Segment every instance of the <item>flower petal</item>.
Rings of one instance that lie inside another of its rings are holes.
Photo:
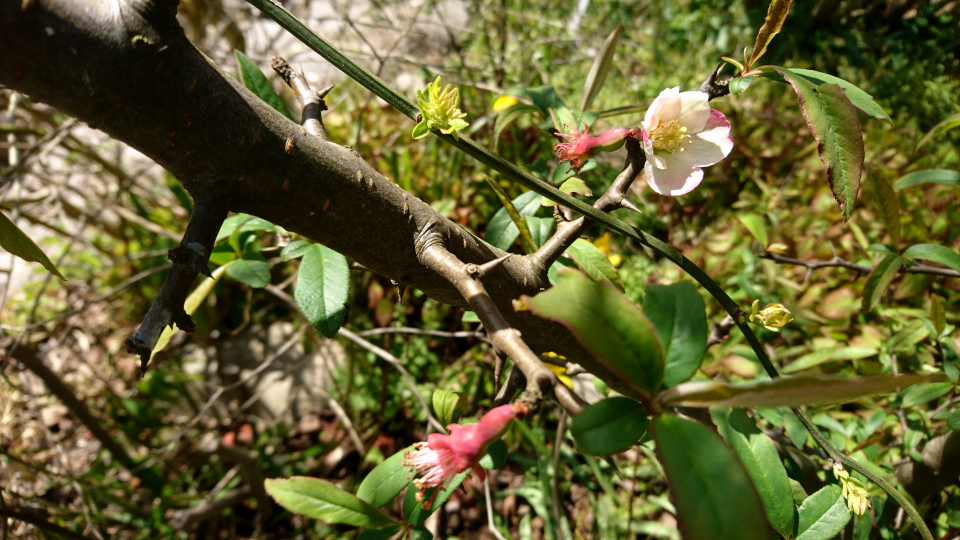
[[[658,169],[649,162],[644,167],[645,178],[649,186],[657,193],[670,196],[679,196],[690,192],[700,184],[703,178],[703,171],[698,167],[685,167],[668,159],[667,168],[663,169]]]
[[[680,102],[680,110],[676,118],[679,120],[681,126],[687,127],[688,133],[695,133],[701,131],[709,119],[711,110],[708,101],[708,96],[706,93],[697,91],[681,92],[678,97]]]
[[[679,87],[674,87],[662,91],[646,111],[645,118],[642,124],[645,131],[649,132],[656,128],[660,121],[674,119],[679,113],[679,103],[676,98],[679,94]]]
[[[681,166],[692,167],[701,167],[716,164],[727,156],[733,149],[733,139],[730,132],[730,125],[723,114],[715,110],[711,110],[709,119],[701,132],[693,134],[682,152],[678,152],[672,155]]]

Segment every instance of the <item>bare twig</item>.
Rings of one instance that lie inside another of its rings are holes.
[[[733,318],[729,314],[720,321],[714,324],[707,339],[707,348],[719,343],[722,343],[731,330],[736,324]]]
[[[861,275],[870,274],[875,268],[871,266],[859,265],[841,258],[834,251],[834,255],[831,259],[823,261],[812,261],[783,256],[771,253],[764,253],[759,257],[771,260],[781,264],[795,265],[807,268],[809,272],[823,268],[838,267],[854,271]],[[903,265],[898,272],[908,274],[925,274],[949,277],[960,277],[960,273],[955,270],[931,266],[923,264]]]

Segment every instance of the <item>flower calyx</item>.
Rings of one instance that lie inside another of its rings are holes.
[[[459,90],[448,85],[441,90],[441,77],[438,76],[435,81],[427,85],[423,91],[417,90],[418,105],[420,112],[417,125],[412,132],[413,139],[419,139],[424,137],[432,131],[437,130],[444,134],[452,135],[455,139],[459,139],[459,132],[465,129],[469,124],[463,120],[467,115],[460,110],[460,97]]]
[[[558,156],[559,162],[571,162],[571,166],[578,171],[588,159],[601,152],[611,152],[620,148],[627,139],[641,140],[641,128],[612,128],[596,136],[589,135],[589,125],[582,124],[582,133],[575,128],[565,124],[564,126],[570,134],[559,134],[566,142],[554,144],[554,149]]]

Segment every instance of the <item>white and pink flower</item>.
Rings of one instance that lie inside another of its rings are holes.
[[[647,160],[644,171],[647,184],[655,191],[663,195],[676,196],[688,193],[698,186],[703,178],[702,167],[712,165],[722,160],[732,151],[733,143],[729,123],[723,114],[710,108],[707,94],[699,91],[680,92],[678,87],[662,91],[647,111],[643,123],[643,146]]]

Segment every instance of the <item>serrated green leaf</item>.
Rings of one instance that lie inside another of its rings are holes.
[[[864,286],[863,292],[862,309],[864,313],[871,311],[879,302],[886,291],[890,283],[898,272],[903,262],[903,258],[893,253],[887,255],[878,263],[869,276]]]
[[[268,263],[264,257],[258,253],[252,252],[250,253],[245,253],[241,259],[236,259],[227,268],[226,272],[229,277],[249,286],[253,288],[263,288],[269,284],[271,278]]]
[[[960,113],[952,115],[940,122],[927,132],[918,143],[917,148],[918,150],[932,139],[952,129],[960,126]]]
[[[268,80],[262,72],[243,52],[236,50],[235,53],[237,59],[242,80],[244,86],[273,108],[288,118],[294,120]]]
[[[291,511],[330,523],[376,528],[394,525],[394,521],[366,502],[326,481],[315,478],[295,476],[287,479],[269,479],[265,481],[265,489],[280,505]]]
[[[840,205],[845,222],[851,216],[859,186],[864,160],[864,150],[859,120],[851,102],[838,84],[827,83],[816,86],[799,74],[786,68],[772,66],[795,90],[799,98],[802,112],[810,129],[818,143],[818,152],[821,160],[827,168],[827,177],[832,193]]]
[[[756,240],[765,248],[768,244],[768,237],[766,227],[762,217],[755,214],[742,214],[737,217],[746,227]]]
[[[664,349],[665,367],[663,386],[670,387],[687,380],[698,370],[702,362],[707,346],[708,327],[703,299],[693,284],[688,282],[680,282],[667,286],[654,285],[648,288],[644,297],[643,311],[653,325]]]
[[[590,242],[581,238],[576,240],[572,245],[567,248],[567,252],[582,270],[592,279],[596,281],[604,281],[612,283],[622,290],[623,284],[617,271],[606,255],[598,248]]]
[[[912,259],[919,259],[931,261],[939,263],[959,272],[960,272],[960,255],[953,249],[943,246],[932,244],[918,244],[908,247],[903,254],[904,256]]]
[[[676,508],[678,525],[684,540],[714,540],[718,539],[769,540],[772,532],[767,524],[761,502],[746,472],[736,457],[715,432],[698,423],[665,413],[653,422],[652,436],[656,442],[656,449],[668,481]]]
[[[579,272],[569,270],[557,273],[557,285],[533,297],[523,296],[522,300],[539,316],[558,321],[567,326],[597,359],[623,382],[648,395],[655,391],[662,381],[664,366],[662,349],[652,325],[645,315],[621,293],[609,285],[594,282]]]
[[[580,111],[586,111],[602,88],[612,65],[613,58],[622,29],[622,23],[620,23],[607,37],[599,49],[586,78],[584,84],[583,94],[580,106]]]
[[[612,397],[589,406],[573,419],[571,432],[579,450],[587,454],[598,455],[609,455],[628,449],[639,441],[646,431],[649,424],[648,414],[642,404],[629,398],[621,397]]]
[[[345,314],[345,306],[349,290],[349,269],[346,259],[340,254],[320,244],[313,244],[304,255],[298,273],[294,296],[300,310],[315,329],[328,338],[333,338],[339,330]]]
[[[870,395],[893,392],[916,383],[942,381],[941,375],[904,374],[899,376],[879,375],[852,379],[833,376],[805,376],[785,377],[740,385],[735,385],[717,381],[698,381],[682,383],[657,395],[656,402],[663,408],[674,406],[723,406],[760,408],[843,402]]]
[[[747,68],[751,67],[765,52],[769,44],[772,40],[780,31],[789,12],[791,0],[771,0],[764,23],[759,31],[749,60],[746,65]]]
[[[304,255],[311,245],[310,243],[302,240],[296,240],[287,244],[281,251],[281,257],[283,261],[287,261],[299,258]]]
[[[798,523],[796,540],[828,540],[834,538],[844,527],[851,518],[851,514],[845,500],[842,496],[840,487],[833,485],[827,485],[806,499],[798,509]]]
[[[938,382],[913,386],[904,392],[902,398],[902,407],[907,408],[922,404],[936,399],[953,390],[955,384],[951,382]]]
[[[0,212],[0,246],[10,253],[27,261],[40,263],[44,268],[52,274],[65,281],[65,279],[52,262],[38,246],[11,221],[7,216]]]
[[[413,451],[415,447],[411,446],[396,453],[383,461],[368,474],[361,483],[357,492],[357,497],[376,508],[380,508],[392,501],[410,482],[408,477],[412,472],[402,464],[404,454],[408,451]]]
[[[434,413],[441,424],[445,426],[458,421],[459,417],[458,408],[459,410],[462,396],[457,393],[440,389],[436,389],[432,396],[432,402]]]
[[[937,169],[923,170],[910,173],[900,178],[894,185],[895,189],[901,189],[914,186],[934,183],[939,184],[953,186],[960,186],[960,171]]]
[[[785,539],[792,535],[795,523],[795,511],[792,499],[792,491],[787,474],[776,450],[770,440],[742,410],[714,407],[709,411],[720,433],[737,456],[749,475],[763,504],[768,521]]]
[[[892,120],[882,107],[873,100],[872,96],[853,84],[847,81],[831,75],[812,70],[791,68],[791,71],[800,75],[811,82],[815,85],[830,84],[835,84],[839,85],[849,99],[853,106],[865,113],[869,116],[879,120],[885,120],[892,123]]]
[[[506,251],[520,235],[519,230],[511,218],[506,208],[500,208],[488,223],[484,239],[489,243]],[[530,191],[524,193],[512,200],[513,205],[521,217],[533,216],[540,207],[539,202],[539,194]]]
[[[881,220],[884,224],[895,250],[899,250],[901,228],[899,200],[889,180],[880,172],[867,176],[867,181],[870,186],[871,195],[879,213]]]

